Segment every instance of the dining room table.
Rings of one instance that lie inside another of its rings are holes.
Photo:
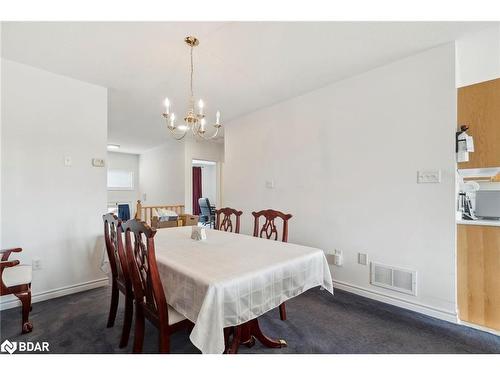
[[[276,241],[240,234],[210,229],[206,229],[206,239],[196,240],[191,238],[192,227],[178,227],[158,230],[155,236],[155,249],[157,264],[166,298],[169,304],[195,324],[189,336],[191,341],[202,353],[236,353],[241,344],[252,345],[257,341],[268,347],[277,348],[286,346],[286,331],[283,332],[283,338],[270,338],[261,329],[258,318],[288,300],[314,287],[321,287],[326,292],[334,294],[331,274],[325,254],[321,249],[290,243]],[[293,315],[288,318],[293,320]]]

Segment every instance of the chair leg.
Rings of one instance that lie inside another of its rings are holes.
[[[283,321],[287,319],[286,314],[285,302],[284,304],[283,302],[280,306],[279,304],[280,319]]]
[[[125,294],[125,313],[121,339],[119,347],[122,348],[127,347],[129,338],[131,328],[133,312],[133,299],[132,292],[130,291]]]
[[[117,310],[119,299],[119,290],[116,282],[113,278],[112,285],[111,303],[110,308],[107,325],[108,328],[114,326],[115,318],[116,318]]]
[[[231,327],[226,327],[223,329],[224,335],[224,339],[225,347],[224,354],[226,354],[229,350],[230,346],[230,342],[229,340],[231,332],[234,329]]]
[[[164,328],[162,326],[159,330],[159,347],[160,353],[166,354],[170,353],[170,343],[168,327]]]
[[[145,320],[142,308],[143,307],[136,303],[136,314],[135,325],[134,340],[133,353],[141,353],[143,345],[144,337],[145,324]]]
[[[237,354],[238,352],[239,347],[241,338],[241,325],[239,325],[234,328],[233,338],[229,349],[228,354]]]
[[[31,290],[15,294],[17,298],[19,298],[22,304],[22,332],[23,334],[28,333],[32,331],[33,327],[32,323],[29,320],[29,314],[31,306]]]

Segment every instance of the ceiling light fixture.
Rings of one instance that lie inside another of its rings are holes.
[[[107,147],[108,150],[116,150],[120,149],[120,145],[116,144],[108,144]]]
[[[204,111],[204,102],[200,99],[198,102],[198,110],[195,114],[195,104],[193,88],[193,77],[194,73],[193,54],[193,48],[199,44],[199,40],[193,36],[187,36],[184,40],[186,44],[190,47],[190,96],[188,104],[188,110],[184,118],[184,123],[180,125],[175,124],[176,117],[174,113],[170,113],[170,100],[165,98],[164,103],[165,107],[165,111],[162,115],[167,124],[167,128],[175,139],[179,140],[183,139],[190,130],[194,136],[197,136],[206,140],[213,139],[218,135],[219,130],[222,126],[220,122],[220,112],[216,111],[216,120],[213,126],[215,129],[214,133],[209,137],[206,133],[206,121]]]

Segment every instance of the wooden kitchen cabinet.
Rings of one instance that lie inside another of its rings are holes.
[[[473,168],[500,167],[500,79],[496,79],[464,87],[458,89],[458,125],[465,125],[469,126],[468,134],[474,137],[475,152],[469,153],[469,161],[458,163],[458,168]]]
[[[458,304],[459,316],[461,320],[494,329],[500,331],[500,227],[492,226],[458,224],[457,235],[457,260]]]

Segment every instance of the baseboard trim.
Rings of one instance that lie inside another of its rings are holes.
[[[475,329],[492,334],[498,336],[500,336],[500,331],[492,328],[490,328],[472,323],[461,320],[459,320],[459,324],[462,325]]]
[[[81,283],[45,291],[32,294],[32,303],[40,302],[43,301],[59,297],[88,290],[108,285],[108,277],[103,278]],[[0,311],[10,309],[21,305],[20,301],[15,297],[10,300],[4,301],[0,303]]]
[[[432,317],[454,323],[459,323],[458,318],[456,313],[442,309],[435,308],[427,305],[409,301],[404,299],[392,296],[379,292],[338,280],[334,280],[334,288],[342,290],[368,298],[393,305],[409,310],[424,314]]]

